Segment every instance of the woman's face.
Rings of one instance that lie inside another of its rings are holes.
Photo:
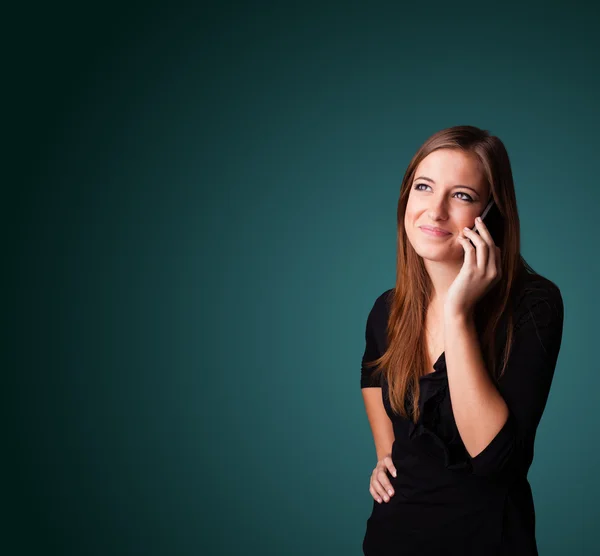
[[[458,150],[445,148],[433,152],[423,159],[416,169],[415,178],[410,185],[410,191],[405,214],[404,225],[408,239],[419,256],[430,260],[445,261],[461,261],[464,257],[464,250],[457,238],[465,226],[472,228],[475,224],[475,218],[483,212],[489,198],[489,189],[475,155]],[[423,231],[422,226],[441,228],[449,233],[442,236],[434,236]]]

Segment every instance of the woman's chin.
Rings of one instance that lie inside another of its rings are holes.
[[[415,250],[420,257],[431,261],[440,262],[456,262],[462,260],[464,257],[464,252],[460,252],[453,249],[449,249],[445,248],[441,249],[440,248],[436,249],[432,248],[433,249],[417,249]]]

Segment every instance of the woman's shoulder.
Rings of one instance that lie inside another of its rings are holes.
[[[386,290],[377,297],[374,303],[373,308],[377,313],[387,315],[391,306],[392,301],[395,289],[391,287],[391,289]]]
[[[549,279],[539,274],[523,270],[515,286],[513,299],[515,315],[519,318],[524,315],[530,315],[537,314],[551,318],[559,317],[562,320],[564,313],[564,305],[561,291],[557,284]]]
[[[378,295],[374,302],[369,315],[369,319],[373,327],[386,329],[387,325],[387,322],[394,292],[394,288],[391,288]]]

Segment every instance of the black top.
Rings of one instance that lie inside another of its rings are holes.
[[[512,296],[515,327],[512,350],[507,367],[497,386],[509,409],[508,421],[485,449],[473,458],[467,452],[454,421],[447,377],[445,353],[441,354],[433,366],[434,371],[420,378],[420,417],[417,424],[392,413],[388,395],[388,386],[383,373],[375,380],[371,370],[362,365],[361,388],[381,387],[383,405],[393,424],[395,438],[392,449],[392,458],[397,471],[397,478],[387,473],[395,493],[387,503],[374,501],[363,543],[364,554],[370,556],[403,555],[520,556],[537,555],[534,504],[527,474],[533,458],[535,434],[546,404],[562,339],[564,308],[560,290],[554,283],[540,276],[526,273]],[[387,290],[376,299],[367,319],[365,349],[362,362],[380,357],[387,347],[386,329],[392,290]],[[506,338],[506,324],[503,316],[496,340],[503,351]]]

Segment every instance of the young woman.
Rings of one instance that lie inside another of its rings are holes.
[[[427,140],[412,159],[402,181],[397,213],[397,275],[395,287],[378,296],[367,318],[361,381],[363,397],[376,448],[377,464],[371,475],[369,490],[374,499],[362,547],[366,556],[403,555],[537,556],[534,504],[527,474],[532,461],[535,434],[547,401],[562,338],[564,308],[560,290],[553,282],[533,272],[520,253],[520,230],[513,179],[508,155],[501,140],[473,126],[459,126],[440,131]],[[477,220],[491,200],[496,204],[483,221]]]

